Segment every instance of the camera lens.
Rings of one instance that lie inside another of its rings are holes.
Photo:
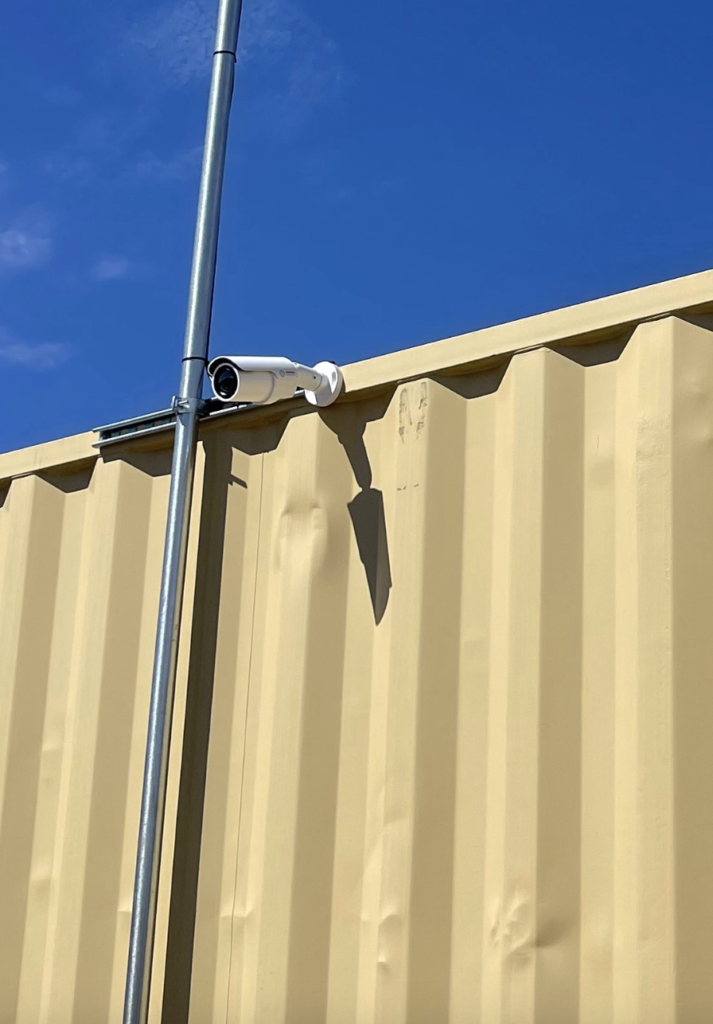
[[[225,400],[230,400],[234,397],[238,389],[239,381],[237,372],[232,366],[225,364],[218,369],[213,378],[213,388],[218,397]]]

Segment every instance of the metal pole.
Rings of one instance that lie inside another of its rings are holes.
[[[123,1020],[124,1024],[145,1024],[148,1008],[165,798],[165,792],[181,609],[185,575],[185,562],[204,369],[208,352],[223,177],[229,117],[232,96],[241,0],[220,0],[197,215],[179,395],[174,402],[176,425],[147,738]]]

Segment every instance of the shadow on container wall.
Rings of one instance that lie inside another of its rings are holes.
[[[348,403],[321,412],[322,420],[337,436],[347,455],[360,491],[347,505],[361,561],[364,568],[376,625],[381,622],[388,604],[392,582],[383,494],[381,490],[372,487],[373,475],[363,436],[368,422],[382,418],[393,396],[393,390],[368,402]]]
[[[161,1019],[169,1024],[187,1024],[189,1019],[199,875],[208,760],[213,702],[229,491],[232,485],[247,490],[248,482],[232,473],[233,448],[257,457],[276,448],[289,421],[289,415],[284,415],[258,427],[246,420],[233,431],[207,430],[201,435],[205,448],[205,467],[198,546],[197,571],[186,699],[185,719],[177,815],[162,1012]]]

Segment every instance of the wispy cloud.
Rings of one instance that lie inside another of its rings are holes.
[[[95,167],[91,159],[76,146],[69,144],[61,149],[49,154],[44,160],[44,172],[52,178],[64,181],[70,181],[85,183],[92,177],[95,171]]]
[[[328,37],[315,20],[305,13],[295,0],[263,0],[246,6],[242,21],[239,39],[239,59],[243,64],[247,62],[280,63],[284,68],[287,79],[294,79],[296,72],[308,76],[311,71],[317,70],[320,77],[325,73],[331,78],[341,78],[341,64],[336,43]]]
[[[278,134],[292,134],[314,108],[334,98],[338,93],[343,77],[342,61],[337,45],[295,0],[256,0],[244,7],[239,40],[238,71],[241,76],[241,100],[267,116],[267,124]],[[129,34],[129,44],[146,71],[157,77],[164,87],[181,87],[209,73],[215,26],[215,5],[213,0],[174,0],[164,3],[133,25]]]
[[[344,78],[343,62],[336,42],[293,0],[263,0],[246,7],[239,42],[238,69],[242,76],[241,85],[248,101],[262,110],[264,123],[269,124],[275,134],[289,137],[293,135],[317,108],[334,101],[339,95]]]
[[[203,147],[199,145],[184,149],[167,157],[159,157],[152,153],[147,154],[137,162],[133,174],[141,178],[162,181],[182,181],[195,175],[200,165]]]
[[[81,185],[118,176],[127,181],[166,182],[186,180],[196,173],[203,145],[186,146],[171,154],[155,150],[155,124],[168,92],[193,85],[210,74],[216,11],[215,0],[163,0],[129,24],[117,29],[117,47],[102,57],[110,78],[139,93],[141,101],[129,107],[108,105],[99,113],[81,117],[65,142],[45,157],[44,170],[51,177]],[[338,46],[296,0],[253,0],[245,5],[240,33],[238,61],[239,88],[235,114],[248,129],[289,144],[317,111],[338,99],[345,75]]]
[[[19,339],[5,327],[0,327],[0,362],[10,365],[23,368],[30,368],[43,371],[53,369],[68,360],[71,355],[71,346],[64,343],[55,342],[47,343],[32,343]]]
[[[81,98],[81,94],[76,90],[66,85],[56,83],[52,83],[44,88],[42,92],[43,98],[46,102],[59,107],[68,107],[73,106],[80,102]]]
[[[11,227],[0,231],[0,270],[19,270],[35,268],[45,263],[51,252],[51,241],[45,231],[23,227]]]
[[[106,174],[107,168],[124,160],[128,152],[133,148],[135,141],[147,128],[148,120],[146,110],[134,111],[127,117],[111,113],[104,113],[83,119],[78,125],[73,137],[58,149],[48,154],[44,161],[44,171],[53,178],[84,184],[94,179],[100,174]]]
[[[129,41],[138,55],[150,60],[153,69],[169,80],[170,84],[183,85],[192,79],[209,71],[214,31],[215,5],[207,0],[178,0],[178,2],[165,3],[133,25],[129,35]]]
[[[131,273],[132,266],[129,260],[122,256],[107,256],[98,260],[91,269],[91,276],[98,281],[109,281],[122,279],[127,277]]]

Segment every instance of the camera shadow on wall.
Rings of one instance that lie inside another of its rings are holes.
[[[372,486],[373,476],[363,436],[368,422],[382,418],[394,394],[391,388],[388,393],[366,402],[347,403],[320,413],[325,423],[337,436],[347,455],[360,491],[347,505],[352,524],[360,559],[364,568],[376,625],[381,622],[388,604],[392,582],[383,492]]]

